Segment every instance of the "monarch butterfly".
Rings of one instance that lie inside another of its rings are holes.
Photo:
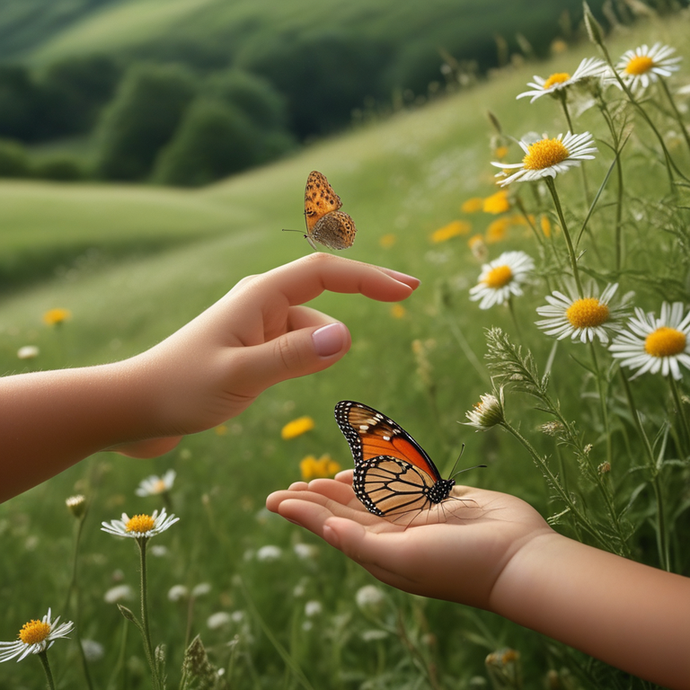
[[[371,513],[393,520],[413,511],[420,512],[446,500],[456,482],[452,479],[443,479],[430,457],[410,435],[394,421],[369,406],[353,401],[340,401],[335,408],[336,422],[348,442],[355,464],[353,487],[357,497]]]

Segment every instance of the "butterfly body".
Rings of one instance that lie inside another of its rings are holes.
[[[448,498],[456,482],[452,479],[443,479],[430,457],[412,437],[394,421],[381,413],[363,404],[352,401],[340,401],[335,408],[335,418],[350,447],[355,464],[353,487],[358,498],[371,513],[391,519],[397,518],[413,511],[426,510]]]
[[[315,241],[332,249],[341,250],[352,246],[355,238],[356,228],[353,220],[348,214],[340,210],[342,206],[340,198],[335,192],[324,175],[317,171],[312,171],[308,177],[305,190],[305,217],[307,232],[306,237],[312,247],[316,249]]]

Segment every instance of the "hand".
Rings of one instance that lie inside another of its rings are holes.
[[[467,604],[481,608],[492,609],[491,597],[494,586],[506,566],[520,549],[540,536],[554,533],[538,513],[522,500],[506,494],[468,487],[454,487],[451,499],[417,516],[408,528],[369,513],[356,497],[352,488],[352,470],[338,474],[335,480],[319,479],[309,483],[297,482],[288,489],[270,494],[266,503],[268,509],[308,529],[342,551],[383,582],[411,593]]]
[[[399,301],[407,298],[420,283],[417,279],[394,271],[322,253],[316,253],[265,273],[243,279],[222,299],[166,340],[133,360],[157,417],[157,437],[175,437],[208,429],[240,413],[266,388],[281,381],[321,371],[338,361],[349,349],[351,341],[348,329],[328,315],[301,305],[327,290],[343,293],[360,293],[369,298],[384,301]]]

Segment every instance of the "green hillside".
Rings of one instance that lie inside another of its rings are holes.
[[[361,615],[354,602],[358,589],[376,580],[313,537],[262,510],[266,494],[299,479],[301,458],[329,454],[344,467],[352,466],[348,450],[333,420],[333,405],[340,399],[363,400],[405,424],[447,476],[464,443],[461,466],[489,465],[461,476],[463,482],[519,495],[548,516],[562,508],[523,448],[505,433],[476,433],[459,423],[491,384],[484,364],[485,329],[497,325],[533,351],[540,372],[552,366],[552,385],[568,419],[577,418],[594,458],[606,453],[591,371],[583,373],[568,341],[557,346],[533,325],[548,281],[557,282],[568,269],[559,233],[537,240],[525,224],[514,223],[495,244],[486,233],[497,216],[460,211],[463,201],[496,193],[494,160],[498,143],[508,146],[507,161],[519,161],[522,153],[510,138],[537,131],[554,136],[568,129],[554,99],[514,100],[533,76],[573,70],[582,58],[597,53],[592,45],[580,45],[550,61],[507,68],[478,86],[312,144],[283,160],[195,191],[107,184],[64,185],[30,181],[0,183],[0,373],[9,374],[40,368],[81,366],[128,357],[151,346],[194,317],[246,275],[264,271],[310,252],[305,239],[282,228],[302,229],[304,184],[311,169],[325,173],[359,228],[356,241],[346,256],[412,273],[423,281],[415,295],[398,309],[357,296],[324,294],[311,304],[349,325],[354,347],[341,363],[317,376],[286,382],[266,392],[245,414],[221,427],[186,439],[177,450],[150,462],[101,453],[0,507],[0,607],[3,611],[0,639],[12,640],[22,623],[47,612],[75,617],[61,610],[70,578],[73,520],[63,502],[75,492],[88,494],[91,505],[83,529],[80,566],[83,636],[103,644],[103,658],[89,666],[97,687],[148,687],[147,670],[135,628],[123,637],[123,616],[103,596],[115,584],[139,585],[135,549],[100,532],[99,522],[160,507],[160,500],[133,495],[139,480],[174,467],[178,477],[171,497],[180,522],[158,541],[167,547],[149,561],[153,634],[166,644],[170,688],[178,685],[186,632],[201,633],[213,663],[223,668],[230,688],[378,688],[390,690],[425,686],[430,668],[443,688],[490,687],[484,661],[488,653],[508,647],[518,650],[526,687],[542,687],[551,671],[572,689],[652,687],[485,612],[384,589],[386,606],[380,621]],[[601,282],[621,280],[621,293],[634,288],[645,306],[656,310],[684,256],[668,249],[673,232],[656,220],[669,196],[666,172],[649,129],[630,115],[634,136],[626,149],[626,268],[618,274],[612,267],[615,186],[606,188],[582,245],[591,274]],[[354,21],[355,3],[308,7],[293,3],[149,2],[106,5],[24,53],[36,62],[97,46],[130,51],[158,26],[195,36],[214,25],[213,40],[222,44],[222,7],[236,26],[257,24],[263,13],[272,12],[283,31],[308,14],[311,29]],[[611,475],[618,505],[636,528],[630,535],[633,557],[658,566],[652,490],[624,453],[638,445],[619,390],[610,408],[620,416],[613,434],[622,457]],[[513,307],[482,310],[467,298],[483,263],[509,250],[522,250],[539,259],[537,275]],[[509,393],[508,411],[523,433],[568,476],[574,493],[582,480],[572,451],[540,431],[544,418],[530,398]],[[688,82],[687,13],[665,24],[652,19],[614,35],[609,46],[614,57],[641,43],[668,42],[685,58],[673,88]],[[665,467],[674,571],[687,573],[687,498],[684,460]],[[586,166],[591,191],[597,190],[611,165],[609,134],[595,109],[584,109],[577,122],[595,132],[600,154]],[[59,687],[83,687],[77,641],[58,641],[50,652]],[[580,170],[557,179],[569,221],[575,229],[585,216]],[[40,665],[32,658],[0,668],[0,689],[39,686]],[[665,424],[662,412],[669,399],[659,384],[634,388],[646,424]],[[187,606],[167,599],[172,585],[209,583],[212,590]],[[281,440],[282,425],[304,414],[315,419],[315,430],[291,441]],[[525,185],[523,201],[555,227],[560,220],[546,210],[550,199]],[[683,170],[690,170],[690,158],[680,135],[670,133],[667,144]],[[43,312],[58,307],[70,310],[72,318],[56,330],[42,324]],[[468,225],[465,234],[434,243],[433,232],[457,220]],[[281,547],[283,561],[261,563],[255,552],[267,544]],[[489,255],[477,259],[468,248],[469,236],[482,235]],[[602,517],[595,491],[582,488],[583,504]],[[206,624],[211,613],[237,614],[219,629]],[[28,344],[41,349],[36,360],[18,360],[17,350]],[[306,620],[305,602],[322,602],[322,618]],[[301,560],[292,547],[306,543],[315,549],[313,560]],[[526,17],[533,3],[500,3]],[[499,119],[505,137],[497,138],[486,113]],[[565,518],[558,528],[578,538],[583,536]],[[656,283],[643,281],[651,266],[660,277]],[[450,7],[439,0],[425,9]],[[370,22],[383,24],[376,8]],[[687,286],[677,291],[687,304]]]

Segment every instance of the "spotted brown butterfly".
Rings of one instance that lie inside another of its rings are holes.
[[[315,251],[317,242],[331,249],[341,250],[351,247],[354,241],[356,230],[354,222],[349,215],[340,210],[342,203],[339,196],[335,192],[324,175],[317,171],[312,171],[308,177],[305,190],[304,209],[307,233],[305,237]]]

